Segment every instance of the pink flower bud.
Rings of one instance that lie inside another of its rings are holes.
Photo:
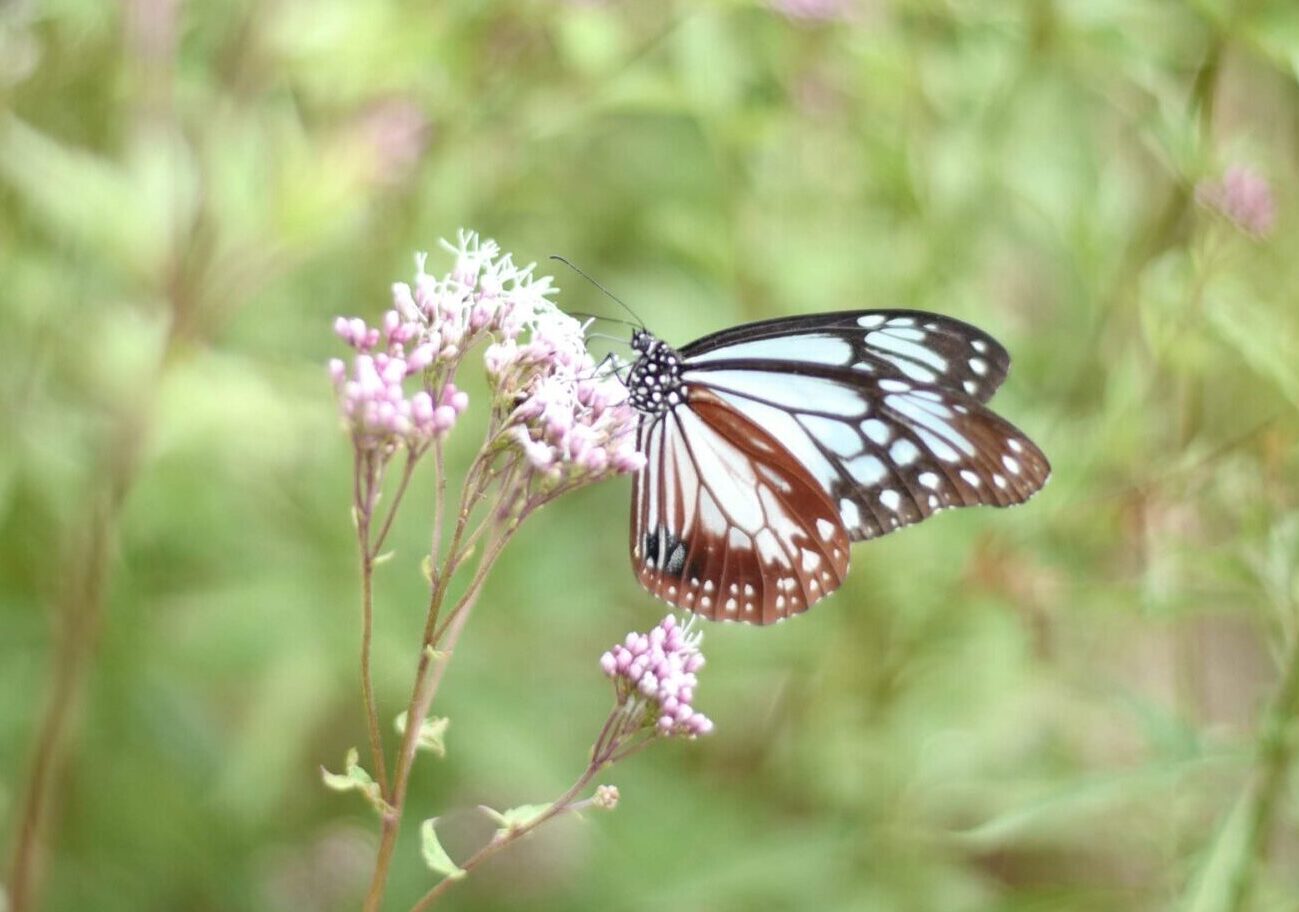
[[[413,395],[410,402],[412,417],[418,425],[427,425],[434,422],[435,411],[432,398],[427,392],[421,390]]]
[[[618,473],[628,474],[640,471],[645,465],[645,456],[631,446],[627,446],[615,451],[612,461],[612,465]]]
[[[407,359],[407,369],[411,374],[423,372],[431,365],[436,355],[436,349],[430,343],[424,343],[416,348]]]
[[[379,372],[385,384],[399,386],[402,381],[407,375],[407,363],[404,359],[398,358],[391,358],[383,366]]]
[[[490,323],[493,315],[493,308],[484,304],[479,304],[474,306],[471,312],[469,324],[471,330],[476,332]]]
[[[602,669],[607,676],[612,677],[617,673],[617,662],[612,653],[607,651],[600,657],[600,665]]]
[[[658,681],[652,672],[646,672],[640,678],[638,685],[641,692],[647,696],[653,697],[657,691],[658,687]]]
[[[454,424],[457,416],[454,410],[448,406],[439,406],[434,410],[433,417],[433,424],[436,429],[440,431],[445,431],[450,429]]]
[[[581,461],[583,466],[589,471],[595,474],[603,472],[608,464],[608,459],[607,452],[601,448],[593,448],[586,453]]]
[[[406,320],[414,320],[418,318],[419,314],[410,286],[402,282],[393,283],[391,288],[393,304],[398,313]]]
[[[340,385],[344,380],[346,376],[346,365],[341,359],[333,358],[328,363],[329,375],[336,386]]]

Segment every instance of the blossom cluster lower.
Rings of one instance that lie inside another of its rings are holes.
[[[600,660],[602,671],[613,680],[620,704],[644,707],[647,720],[663,735],[694,737],[712,732],[713,721],[693,708],[694,691],[697,685],[697,673],[704,665],[704,657],[699,649],[702,633],[690,633],[678,624],[674,615],[669,615],[647,634],[630,633],[623,643],[604,653]]]

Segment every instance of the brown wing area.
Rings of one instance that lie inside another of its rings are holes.
[[[849,564],[849,537],[831,500],[805,467],[771,434],[707,390],[691,388],[687,402],[642,428],[639,442],[648,464],[634,479],[631,554],[639,580],[650,593],[671,604],[712,619],[768,624],[802,612],[841,585]]]

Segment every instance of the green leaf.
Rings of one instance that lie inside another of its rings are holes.
[[[499,812],[487,806],[480,806],[480,810],[498,825],[496,838],[501,838],[529,825],[551,809],[552,804],[532,804],[518,806]]]
[[[359,766],[359,755],[356,748],[351,748],[346,755],[344,773],[334,773],[321,766],[322,779],[327,788],[337,791],[360,791],[370,804],[382,815],[389,813],[391,809],[384,799],[378,785],[363,767]]]
[[[449,724],[449,718],[433,716],[427,719],[422,723],[416,744],[417,749],[427,750],[441,758],[446,757],[445,734]],[[395,718],[395,728],[400,735],[405,735],[406,729],[407,713],[404,711]]]
[[[1249,830],[1249,794],[1247,790],[1238,800],[1230,813],[1221,825],[1208,855],[1194,879],[1182,908],[1188,912],[1225,912],[1232,908],[1232,896],[1239,873],[1248,862],[1247,853]]]
[[[436,833],[435,827],[437,818],[429,818],[421,824],[421,853],[426,864],[431,870],[447,879],[456,880],[464,877],[468,873],[454,863],[441,845]]]

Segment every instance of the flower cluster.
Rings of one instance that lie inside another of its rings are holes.
[[[483,358],[493,390],[493,417],[499,445],[519,451],[524,467],[557,486],[637,471],[645,461],[635,446],[636,413],[626,402],[626,390],[611,371],[601,371],[587,352],[583,324],[560,311],[547,297],[555,292],[550,276],[533,278],[534,265],[519,268],[492,240],[481,240],[472,232],[460,232],[457,245],[441,244],[456,257],[451,272],[440,278],[425,273],[425,257],[418,258],[418,272],[414,284],[396,283],[392,288],[393,306],[383,316],[381,328],[371,328],[359,319],[338,318],[335,332],[358,351],[351,371],[338,359],[330,365],[344,416],[357,438],[371,446],[390,446],[402,442],[414,447],[448,431],[467,404],[467,397],[450,382],[467,348],[480,338],[491,338]],[[404,382],[418,374],[423,389],[407,396]]]
[[[692,737],[712,732],[713,722],[693,707],[694,690],[697,685],[696,674],[706,661],[699,649],[702,632],[690,633],[688,627],[679,626],[673,615],[669,615],[647,634],[630,633],[624,642],[603,654],[600,661],[601,668],[614,682],[619,705],[640,711],[643,724],[652,725],[660,735]]]
[[[340,399],[340,407],[361,449],[381,448],[401,441],[414,448],[450,430],[459,414],[468,406],[468,397],[448,381],[436,394],[426,387],[408,395],[405,382],[408,378],[422,375],[430,368],[438,354],[436,345],[421,336],[417,327],[402,322],[389,310],[381,328],[370,327],[358,318],[338,318],[335,323],[335,333],[357,351],[350,373],[342,359],[332,359],[328,367]]]
[[[1268,181],[1248,167],[1236,165],[1228,168],[1220,180],[1202,180],[1196,187],[1196,200],[1202,205],[1224,216],[1243,232],[1256,238],[1262,238],[1269,234],[1275,223],[1275,203]]]
[[[634,472],[643,466],[644,458],[635,447],[636,413],[626,401],[626,390],[612,374],[603,377],[584,347],[581,323],[557,311],[534,320],[527,341],[507,340],[491,346],[486,354],[487,370],[498,388],[506,439],[521,450],[530,468],[555,483]]]

